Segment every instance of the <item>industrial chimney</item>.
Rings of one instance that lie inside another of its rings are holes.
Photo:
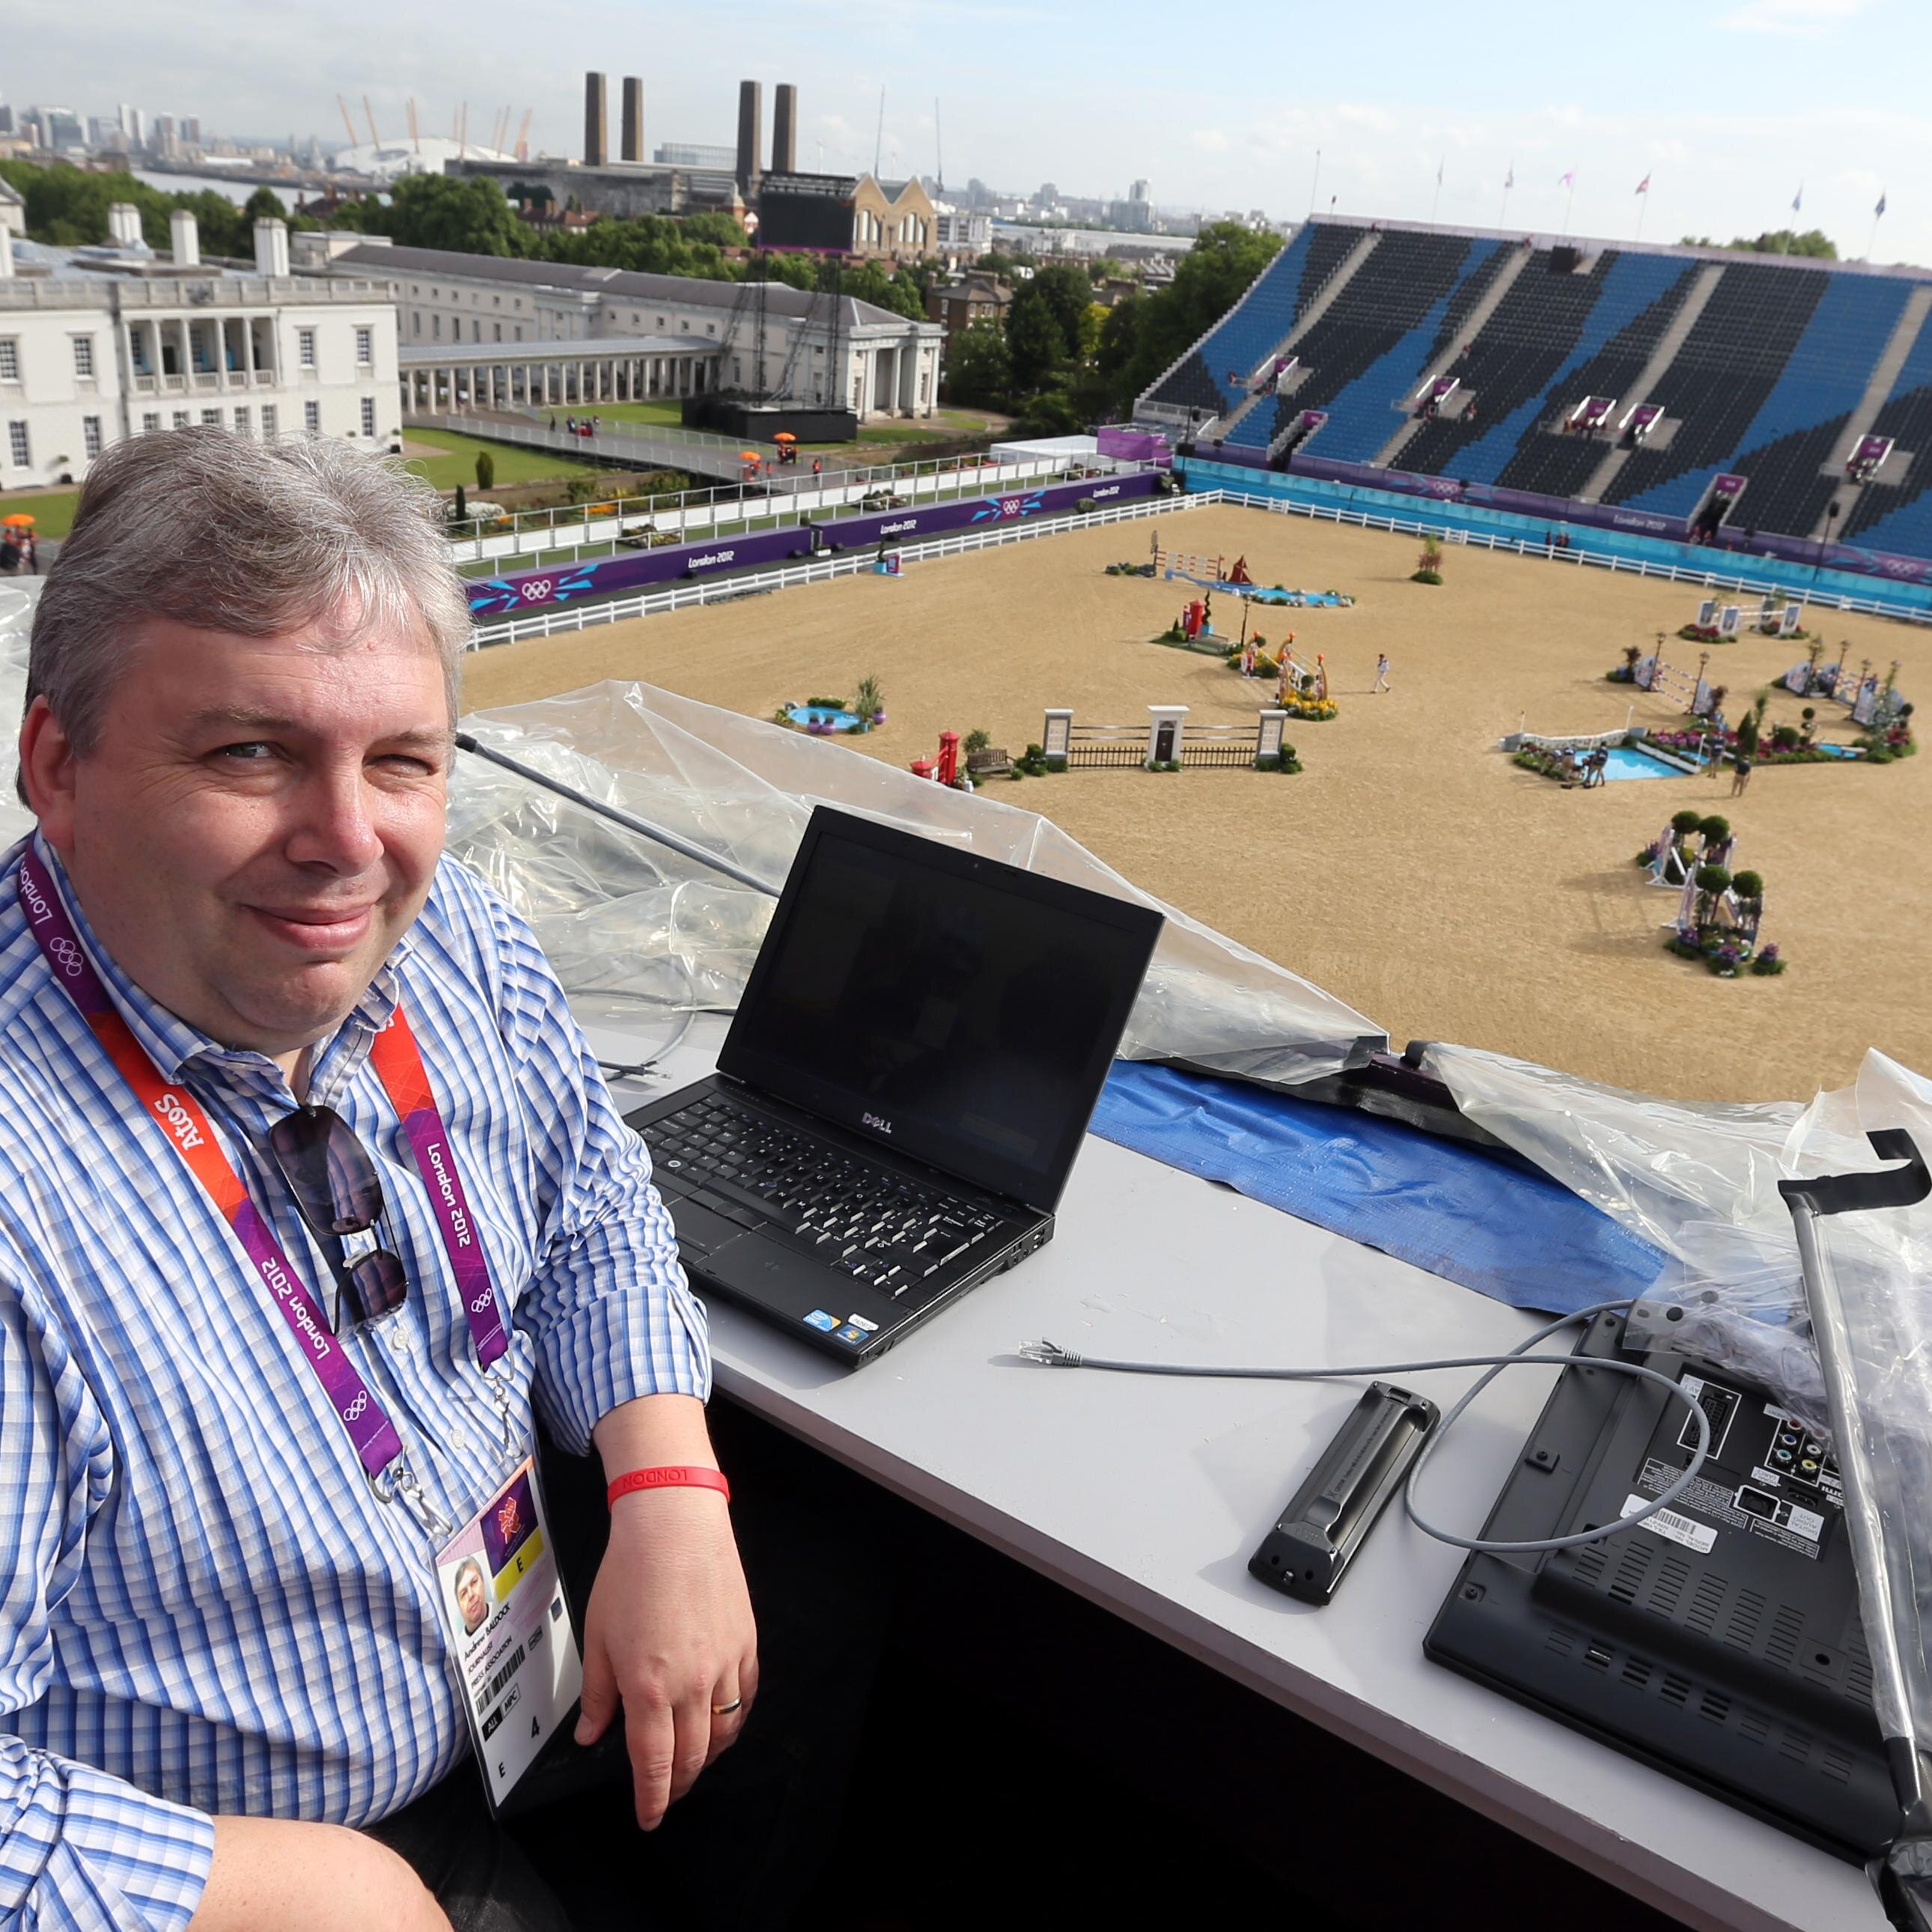
[[[172,264],[178,270],[201,265],[197,220],[192,213],[177,208],[170,218]]]
[[[288,232],[286,224],[279,219],[266,218],[256,220],[253,226],[256,272],[264,277],[286,279],[290,274]]]
[[[643,149],[643,100],[641,79],[626,76],[622,82],[622,94],[620,158],[625,162],[641,164],[644,158]]]
[[[781,83],[776,88],[772,148],[772,172],[787,174],[796,170],[796,88],[794,84]]]
[[[586,166],[603,166],[609,160],[608,124],[608,76],[602,73],[590,72],[586,74],[584,164]]]
[[[761,176],[759,160],[762,129],[762,83],[749,80],[740,82],[736,175],[740,191],[748,196],[754,193]]]

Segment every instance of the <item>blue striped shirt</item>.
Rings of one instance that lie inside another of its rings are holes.
[[[16,903],[17,848],[0,860],[0,1516],[14,1546],[0,1582],[0,1928],[179,1929],[199,1903],[212,1852],[212,1813],[241,1813],[359,1825],[388,1814],[447,1774],[469,1750],[430,1570],[433,1540],[404,1505],[376,1498],[341,1425],[228,1226],[52,978]],[[500,1294],[514,1315],[506,1373],[518,1414],[532,1402],[563,1444],[583,1452],[598,1418],[632,1396],[710,1390],[704,1315],[686,1284],[640,1141],[622,1124],[551,971],[525,924],[460,865],[445,858],[424,910],[341,1029],[314,1051],[308,1098],[338,1111],[376,1158],[388,1204],[386,1232],[411,1280],[404,1311],[355,1332],[345,1345],[399,1430],[427,1498],[453,1521],[477,1509],[505,1468],[502,1423],[483,1380],[422,1182],[368,1051],[400,998],[406,1003]],[[324,1294],[332,1276],[260,1147],[295,1101],[281,1071],[259,1053],[221,1047],[142,994],[99,945],[50,852],[38,845],[112,998],[164,1076],[192,1088],[292,1262]]]

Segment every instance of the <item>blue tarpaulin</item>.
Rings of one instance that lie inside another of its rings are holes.
[[[1646,1292],[1663,1265],[1663,1255],[1550,1178],[1379,1117],[1291,1097],[1279,1090],[1142,1063],[1116,1061],[1092,1120],[1095,1133],[1180,1169],[1230,1185],[1254,1198],[1515,1306],[1556,1313]]]

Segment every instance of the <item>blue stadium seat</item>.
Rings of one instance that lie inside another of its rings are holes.
[[[1311,373],[1272,412],[1256,410],[1239,424],[1229,441],[1264,448],[1305,409],[1325,409],[1330,418],[1320,433],[1319,454],[1347,460],[1370,460],[1402,424],[1396,405],[1431,358],[1430,344],[1450,326],[1450,314],[1466,290],[1466,314],[1506,257],[1503,244],[1456,235],[1388,230],[1294,351]]]
[[[1682,421],[1668,448],[1635,452],[1606,494],[1607,500],[1667,514],[1690,516],[1716,474],[1731,470],[1752,478],[1734,520],[1750,526],[1806,536],[1830,492],[1815,472],[1864,388],[1910,292],[1909,281],[1762,261],[1727,266],[1711,298],[1651,398]]]
[[[1692,272],[1674,259],[1605,251],[1585,274],[1552,273],[1549,250],[1534,253],[1456,370],[1479,400],[1478,422],[1442,421],[1426,426],[1396,459],[1400,469],[1569,496],[1581,488],[1607,450],[1606,444],[1550,434],[1547,425],[1587,394],[1621,397],[1641,370],[1676,311]]]
[[[1873,548],[1918,556],[1932,556],[1932,317],[1928,317],[1873,425],[1873,433],[1892,438],[1898,451],[1882,472],[1888,481],[1862,488],[1847,518],[1840,538]],[[1909,457],[1895,482],[1894,468]]]

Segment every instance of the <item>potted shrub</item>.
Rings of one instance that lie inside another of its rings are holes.
[[[1424,546],[1418,558],[1418,567],[1412,574],[1411,580],[1438,586],[1443,581],[1441,572],[1442,548],[1439,538],[1432,534],[1425,537]]]
[[[856,686],[851,708],[858,714],[861,730],[886,722],[886,715],[884,704],[883,687],[877,677],[869,674],[860,679]]]

